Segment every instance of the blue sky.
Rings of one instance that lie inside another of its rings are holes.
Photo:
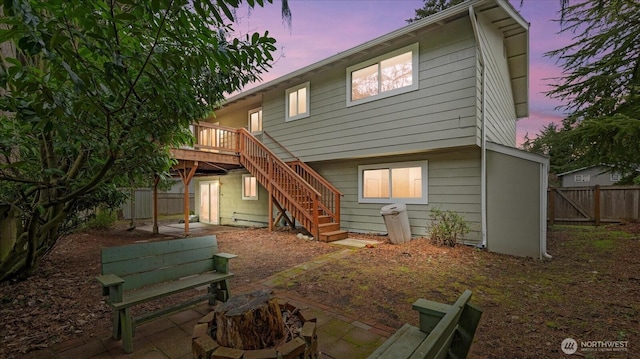
[[[277,60],[269,73],[263,76],[263,81],[271,80],[316,62],[407,25],[405,20],[414,16],[415,9],[423,7],[424,0],[288,0],[293,17],[291,27],[283,24],[280,14],[280,0],[273,0],[274,3],[262,8],[255,9],[248,15],[246,11],[238,10],[239,23],[234,26],[239,33],[262,32],[268,30],[271,36],[276,37],[278,49]],[[544,91],[548,90],[553,78],[561,75],[561,71],[556,65],[555,60],[542,56],[545,52],[559,48],[570,43],[571,37],[565,34],[559,36],[560,26],[555,20],[559,17],[560,0],[524,0],[522,4],[520,0],[510,0],[515,9],[530,23],[530,117],[519,120],[517,124],[517,136],[519,145],[525,133],[536,135],[542,127],[552,121],[559,122],[563,117],[562,113],[554,109],[562,104],[545,96]]]

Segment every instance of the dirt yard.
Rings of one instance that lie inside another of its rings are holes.
[[[435,247],[422,238],[403,245],[381,244],[358,250],[346,258],[305,273],[281,285],[278,290],[291,291],[354,316],[362,316],[398,329],[405,321],[417,325],[417,314],[411,310],[411,304],[420,297],[450,303],[465,289],[473,290],[472,302],[484,309],[470,358],[563,358],[559,343],[568,336],[579,341],[628,341],[627,352],[578,352],[586,358],[640,358],[640,260],[640,225],[617,225],[605,227],[557,227],[549,232],[549,253],[555,258],[544,261],[500,255],[462,246],[454,248]],[[128,231],[121,225],[111,230],[83,232],[64,238],[42,263],[37,275],[25,281],[0,284],[0,357],[9,358],[77,337],[104,335],[110,330],[110,311],[100,295],[100,289],[94,278],[100,271],[99,249],[144,240],[168,239],[138,230]],[[299,239],[291,232],[268,233],[265,229],[248,229],[218,234],[220,250],[240,255],[232,263],[236,286],[254,282],[323,254],[343,249],[335,245]],[[372,237],[383,241],[387,237]]]

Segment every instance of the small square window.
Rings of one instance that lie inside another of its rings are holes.
[[[621,174],[617,173],[612,173],[610,176],[610,180],[613,182],[617,182],[621,180],[622,178]]]
[[[248,126],[249,132],[253,133],[257,133],[262,132],[262,110],[261,108],[257,108],[249,111],[248,120]]]
[[[290,88],[286,90],[286,121],[290,121],[309,117],[310,83],[307,82],[298,86]]]
[[[242,192],[242,200],[258,200],[258,187],[257,178],[253,176],[249,175],[243,175]]]

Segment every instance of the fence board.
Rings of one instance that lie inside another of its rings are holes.
[[[640,221],[640,186],[603,186],[596,190],[597,186],[591,187],[577,187],[549,188],[548,193],[549,208],[548,215],[550,224],[558,223],[569,224],[590,224],[623,222],[627,221],[636,222]]]
[[[184,194],[178,193],[158,192],[158,215],[167,215],[182,214],[184,205]],[[153,191],[150,189],[138,189],[136,192],[135,213],[137,219],[145,219],[152,218],[153,214],[153,201],[152,197]],[[127,200],[122,207],[122,211],[124,219],[131,219],[131,209],[130,200]],[[195,195],[191,191],[189,202],[190,200],[189,209],[195,209]]]

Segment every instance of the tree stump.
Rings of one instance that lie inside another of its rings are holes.
[[[228,301],[219,305],[215,312],[215,320],[216,330],[215,339],[222,346],[238,349],[251,350],[263,349],[280,345],[285,337],[285,327],[280,308],[271,290],[260,290],[250,293],[231,297]]]

